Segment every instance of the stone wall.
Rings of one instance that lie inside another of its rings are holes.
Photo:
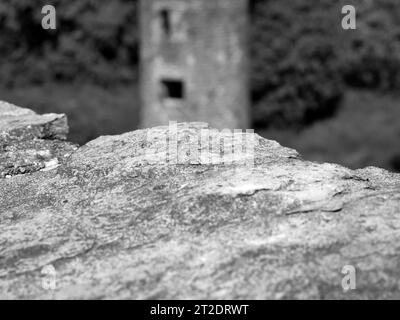
[[[400,175],[372,167],[354,171],[334,164],[319,164],[303,160],[295,150],[282,147],[278,143],[256,136],[254,164],[251,168],[240,162],[209,164],[182,162],[175,164],[159,161],[153,163],[143,156],[149,148],[159,150],[156,157],[169,153],[165,138],[169,127],[158,127],[136,131],[117,136],[100,137],[79,148],[65,141],[67,127],[65,115],[41,115],[1,102],[0,115],[0,298],[91,299],[111,298],[134,299],[249,299],[319,298],[323,299],[382,298],[400,298]],[[178,148],[196,140],[203,125],[188,123],[178,125]],[[356,269],[356,289],[343,292],[343,267],[351,265]],[[54,287],[45,281],[50,274]],[[147,140],[149,134],[160,139]]]

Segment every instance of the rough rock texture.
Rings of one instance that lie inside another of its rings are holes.
[[[0,298],[107,298],[140,299],[191,298],[200,299],[369,298],[400,298],[400,176],[375,167],[353,171],[335,164],[319,164],[302,160],[296,151],[282,147],[275,142],[257,137],[255,164],[253,168],[240,163],[207,165],[186,163],[174,165],[162,160],[154,164],[144,156],[146,150],[156,147],[158,160],[168,151],[164,136],[169,128],[161,127],[113,136],[101,137],[78,149],[59,139],[65,137],[66,130],[65,117],[57,115],[38,116],[27,110],[0,104],[0,126],[1,136],[0,171],[11,178],[0,178]],[[180,124],[178,131],[179,149],[198,135],[201,124]],[[354,265],[356,269],[356,290],[343,293],[341,269],[346,265]],[[55,266],[57,285],[55,290],[44,290],[42,268],[48,265]],[[50,156],[58,158],[58,166],[34,165],[37,150],[49,150]],[[42,171],[34,169],[17,176],[9,164],[26,162]],[[161,139],[148,142],[148,133]]]
[[[28,109],[19,108],[13,105],[6,103],[0,101],[0,178],[9,177],[20,174],[30,173],[41,170],[46,170],[56,166],[70,153],[77,148],[69,143],[60,141],[65,140],[68,132],[67,120],[65,115],[51,114],[40,116]]]

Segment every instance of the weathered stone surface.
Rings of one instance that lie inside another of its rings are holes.
[[[77,148],[73,145],[65,141],[68,131],[66,116],[57,114],[48,114],[40,116],[28,109],[19,108],[13,105],[0,101],[0,178],[8,178],[15,175],[50,169],[62,162],[67,155]]]
[[[47,171],[37,171],[0,180],[0,298],[119,298],[128,299],[169,298],[218,299],[349,298],[400,298],[400,176],[375,167],[353,171],[335,164],[318,164],[302,160],[296,151],[282,147],[275,142],[257,137],[255,165],[251,167],[239,163],[208,165],[186,163],[175,165],[166,162],[151,163],[144,155],[146,150],[156,147],[159,156],[168,153],[165,138],[168,127],[158,127],[114,136],[101,137],[74,151],[57,167]],[[178,130],[179,149],[199,135],[201,124],[181,124]],[[344,294],[341,284],[344,275],[340,272],[345,265],[355,265],[357,289]],[[57,286],[55,291],[43,290],[41,268],[52,264],[57,272]],[[148,142],[148,133],[161,139]],[[6,129],[13,126],[6,122]]]

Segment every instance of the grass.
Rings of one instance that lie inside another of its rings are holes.
[[[297,149],[306,159],[322,162],[330,162],[339,163],[351,168],[360,168],[372,165],[392,170],[400,171],[399,157],[400,153],[400,98],[395,96],[362,91],[349,91],[346,95],[340,110],[335,117],[319,122],[299,132],[287,130],[265,130],[259,132],[262,136],[279,141],[283,145]]]

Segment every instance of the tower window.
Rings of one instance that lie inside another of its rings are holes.
[[[180,80],[164,79],[161,82],[162,87],[164,95],[165,98],[176,99],[184,99],[185,95],[185,89],[184,82]]]
[[[171,20],[171,13],[169,9],[162,9],[160,12],[160,16],[161,26],[164,33],[168,38],[171,34],[172,29]]]

